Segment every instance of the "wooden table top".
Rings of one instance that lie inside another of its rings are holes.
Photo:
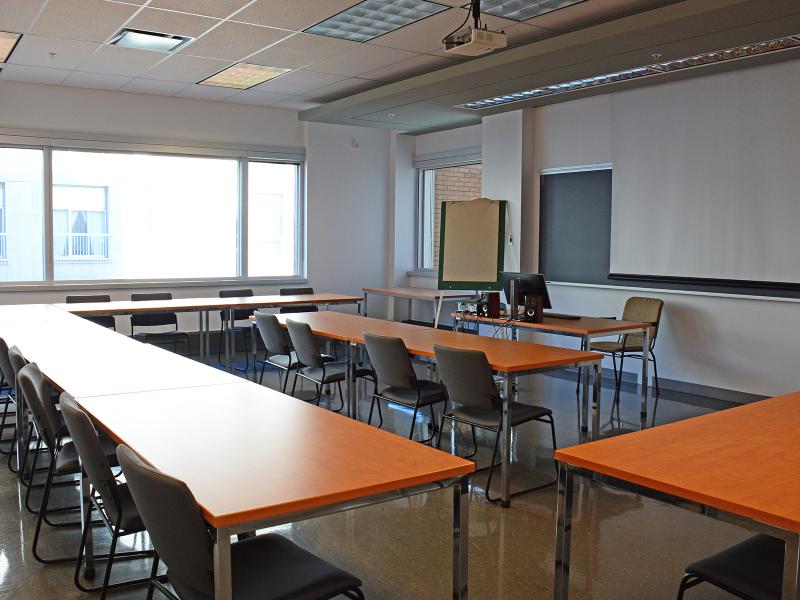
[[[742,516],[791,531],[800,533],[800,391],[790,394],[678,422],[578,446],[558,450],[555,455],[559,461]]]
[[[278,320],[283,323],[288,319],[308,323],[314,333],[320,336],[363,344],[365,332],[402,338],[412,355],[434,357],[433,345],[437,344],[464,349],[480,350],[485,353],[493,369],[500,372],[515,372],[541,368],[565,366],[577,363],[603,359],[601,354],[551,346],[479,336],[390,321],[335,312],[320,312],[278,315]]]
[[[465,291],[443,290],[437,290],[425,288],[402,287],[388,288],[362,288],[363,292],[374,294],[426,300],[437,300],[441,298],[448,299],[473,298],[477,296],[474,292]]]
[[[131,300],[91,303],[56,304],[53,306],[72,313],[85,316],[114,315],[122,315],[160,311],[191,311],[239,308],[259,308],[276,307],[303,304],[342,304],[362,302],[364,297],[330,293],[317,293],[300,295],[270,295],[223,298],[215,297],[187,298],[176,298],[169,300],[129,301]]]
[[[541,331],[585,336],[590,335],[613,334],[631,330],[641,330],[652,325],[647,323],[633,322],[606,318],[581,316],[577,319],[564,319],[545,316],[542,323],[535,323],[517,320],[512,322],[514,326],[524,328]],[[508,317],[495,318],[483,317],[474,314],[458,313],[452,312],[450,316],[464,320],[496,325],[508,325],[512,324]]]
[[[104,397],[78,398],[79,403],[116,441],[127,444],[153,466],[186,482],[200,505],[209,524],[218,527],[285,515],[377,494],[461,476],[473,472],[474,463],[306,403],[253,383],[243,382],[230,385]]]

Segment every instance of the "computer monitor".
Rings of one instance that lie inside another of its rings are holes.
[[[542,305],[538,307],[539,311],[552,308],[544,276],[540,274],[530,273],[506,272],[502,272],[501,277],[502,285],[509,308],[509,313],[513,319],[516,315],[515,306],[530,304],[536,298],[542,298]],[[511,280],[515,281],[516,302],[511,296]],[[531,301],[526,301],[527,296]]]

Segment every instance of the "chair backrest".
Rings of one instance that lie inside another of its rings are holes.
[[[110,302],[111,300],[110,296],[106,294],[101,294],[99,295],[70,295],[66,296],[66,303],[70,304],[77,303],[95,303]],[[108,316],[92,316],[82,317],[87,320],[108,328],[115,329],[115,317],[110,315]]]
[[[131,327],[137,327],[174,326],[177,330],[177,315],[173,312],[159,313],[139,313],[131,315]],[[158,293],[139,293],[131,294],[131,301],[172,300],[172,294],[168,292],[160,292]]]
[[[79,456],[81,464],[92,486],[99,494],[103,501],[103,506],[112,521],[116,520],[120,514],[120,499],[117,481],[114,476],[102,445],[99,439],[95,428],[88,416],[68,393],[64,392],[60,396],[61,412],[72,440]]]
[[[501,406],[500,397],[493,378],[492,370],[484,353],[480,351],[456,349],[434,344],[434,350],[441,380],[447,390],[449,399],[461,405],[476,408],[493,408],[499,410]]]
[[[622,319],[628,321],[650,323],[653,325],[650,332],[650,343],[651,349],[655,342],[658,332],[659,325],[663,307],[663,300],[657,298],[643,297],[629,297],[626,302],[623,310]],[[640,334],[629,334],[626,338],[626,343],[636,343],[641,344],[644,337]]]
[[[0,374],[3,378],[3,380],[8,387],[13,389],[15,385],[15,374],[9,359],[9,349],[5,340],[0,336]]]
[[[16,345],[15,345],[8,349],[8,358],[12,371],[13,378],[17,378],[21,369],[29,362],[24,356]]]
[[[241,297],[251,297],[255,295],[252,289],[234,289],[232,290],[220,290],[218,294],[220,298]],[[234,321],[240,321],[248,319],[254,313],[254,309],[236,309],[234,312]],[[225,312],[221,312],[221,319],[224,321],[227,317]]]
[[[255,316],[256,324],[267,351],[271,355],[288,355],[291,350],[290,343],[287,337],[287,333],[280,325],[275,315],[256,311]]]
[[[378,380],[380,391],[389,387],[416,390],[416,379],[406,346],[401,338],[383,336],[365,332],[364,335],[365,343],[369,358]]]
[[[280,313],[285,313],[317,312],[320,309],[315,305],[299,305],[295,306],[285,306],[280,308]],[[305,295],[314,294],[314,291],[312,287],[299,287],[295,288],[281,288],[279,291],[279,295],[283,296],[294,295]]]
[[[169,581],[181,597],[214,599],[212,540],[195,499],[185,483],[167,475],[147,465],[127,446],[121,444],[117,449],[118,458],[139,514],[149,534],[156,551],[168,568]]]
[[[317,342],[309,325],[305,323],[289,320],[286,323],[292,345],[296,351],[297,359],[303,366],[310,367],[322,367],[323,363]]]
[[[23,395],[32,415],[38,431],[48,448],[55,450],[57,446],[60,424],[57,410],[50,397],[50,389],[42,373],[35,363],[30,363],[22,367],[17,377],[19,388]]]

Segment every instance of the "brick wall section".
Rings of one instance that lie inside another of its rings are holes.
[[[439,263],[439,242],[441,207],[442,201],[455,201],[470,200],[481,197],[482,164],[474,164],[454,167],[436,168],[434,196],[435,200],[434,215],[433,268],[438,269]]]

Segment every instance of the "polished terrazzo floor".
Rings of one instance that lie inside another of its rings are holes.
[[[579,478],[576,493],[570,599],[662,600],[674,597],[685,564],[742,539],[749,533],[745,529],[629,492]],[[282,534],[362,578],[368,599],[447,599],[451,593],[451,493],[447,490],[277,528]],[[474,477],[470,506],[469,597],[476,599],[552,599],[555,487],[516,497],[508,510],[487,502],[483,495],[485,473]],[[27,600],[86,598],[72,584],[72,564],[42,565],[33,560],[30,550],[35,518],[21,509],[21,495],[15,477],[0,463],[0,598]],[[573,445],[578,440],[574,379],[542,374],[522,381],[521,400],[550,406],[555,414],[559,446]],[[548,427],[532,422],[515,430],[513,486],[526,486],[554,475]],[[655,424],[683,419],[725,407],[723,403],[663,392],[659,401]],[[78,529],[47,530],[43,533],[43,550],[53,555],[76,552]],[[638,417],[638,399],[633,388],[622,393],[623,428],[631,428]],[[113,580],[145,575],[149,567],[142,560],[115,564]],[[385,427],[406,433],[410,425],[410,412],[384,409]],[[722,599],[731,597],[705,585],[687,592],[686,599]],[[491,452],[489,435],[480,435],[479,465],[487,465]],[[145,598],[144,587],[113,592],[110,598]],[[607,421],[612,390],[604,390],[603,422]],[[104,529],[95,529],[98,552],[107,544]],[[462,454],[468,450],[469,437],[463,432],[457,437]],[[76,498],[75,490],[61,490],[62,501]],[[268,374],[266,384],[277,385],[276,374]],[[442,447],[449,447],[452,441],[446,433]],[[134,542],[139,546],[148,542],[140,535]],[[368,404],[362,404],[362,415],[367,415]]]

